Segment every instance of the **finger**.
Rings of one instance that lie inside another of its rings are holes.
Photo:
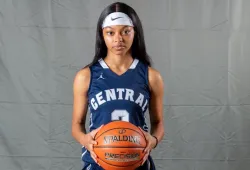
[[[97,160],[95,156],[91,153],[91,156],[93,160],[97,163]]]
[[[145,152],[145,156],[149,155],[150,151],[148,150],[146,151]]]
[[[90,143],[94,145],[98,144],[96,143],[98,142],[94,140],[93,139]]]
[[[96,159],[97,157],[97,156],[94,151],[93,149],[93,145],[91,145],[90,148],[90,150],[89,150],[92,156],[93,155]]]
[[[97,156],[93,151],[89,151],[91,152],[91,156],[92,154],[94,158],[97,158]]]
[[[143,158],[141,166],[142,165],[144,164],[146,159],[147,159],[147,154],[145,154]]]
[[[98,159],[96,158],[98,158],[94,152],[92,152],[90,153],[93,160],[100,166],[99,162],[98,164]]]
[[[143,165],[147,159],[149,154],[147,152],[143,158],[142,164],[140,165]]]
[[[146,141],[146,146],[143,150],[143,152],[146,152],[148,149],[150,145],[149,144],[149,140],[147,136],[148,135],[145,135]]]
[[[146,146],[144,150],[142,151],[144,152],[148,152],[146,151],[150,150],[150,144],[151,144],[148,138],[146,138]]]
[[[148,142],[147,145],[143,152],[149,152],[150,148],[150,144]]]

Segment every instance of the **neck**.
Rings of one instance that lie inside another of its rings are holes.
[[[130,53],[123,55],[116,55],[108,52],[108,55],[104,58],[106,59],[104,59],[106,63],[107,63],[109,67],[114,68],[126,67],[127,68],[132,64],[133,60],[133,58]]]

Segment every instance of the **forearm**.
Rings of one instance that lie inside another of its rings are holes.
[[[159,143],[163,138],[164,134],[164,126],[163,121],[159,121],[157,122],[152,122],[151,125],[151,135],[156,137],[158,140]]]
[[[75,123],[72,127],[72,135],[76,141],[80,143],[80,144],[84,146],[84,140],[83,140],[86,133],[86,131],[85,126],[81,126],[83,125],[79,123]]]

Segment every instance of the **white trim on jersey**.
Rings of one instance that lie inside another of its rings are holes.
[[[98,60],[101,66],[105,69],[109,69],[109,68],[103,59],[102,58]],[[134,59],[129,69],[135,69],[139,61],[138,59]]]
[[[100,64],[103,68],[108,69],[109,68],[102,58],[98,60]]]
[[[135,69],[135,68],[139,61],[138,59],[134,59],[134,60],[129,69]]]
[[[81,158],[82,159],[85,154],[86,154],[88,150],[87,149],[82,153]]]
[[[91,164],[85,169],[90,170],[91,168]]]
[[[92,113],[90,113],[90,123],[89,128],[91,128],[93,126]]]

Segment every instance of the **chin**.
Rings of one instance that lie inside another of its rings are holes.
[[[118,55],[125,55],[125,53],[123,52],[116,52],[113,54]]]
[[[113,51],[113,54],[118,55],[125,55],[126,53],[127,52],[123,50],[121,51]]]

